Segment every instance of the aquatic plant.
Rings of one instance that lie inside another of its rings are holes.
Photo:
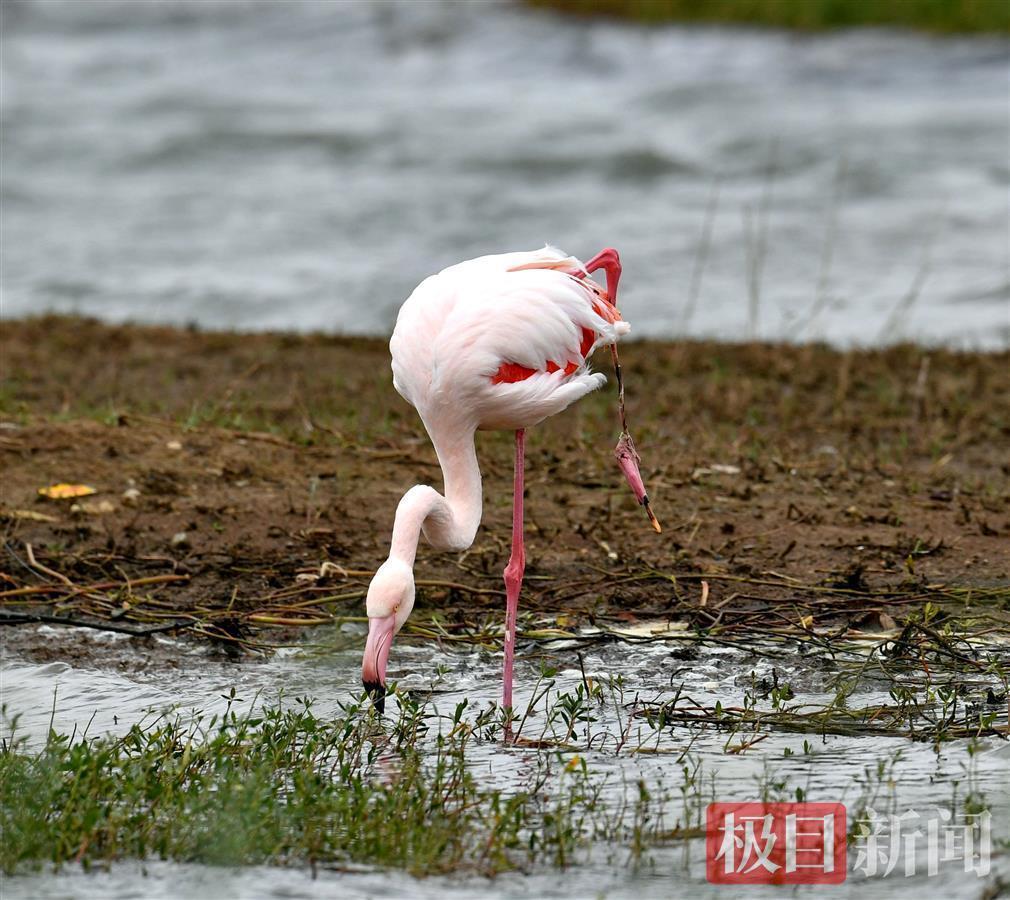
[[[158,718],[132,727],[124,736],[92,739],[50,731],[44,747],[33,752],[16,736],[0,749],[0,868],[9,873],[30,864],[78,862],[88,866],[124,858],[157,858],[215,864],[342,865],[352,862],[402,868],[416,875],[466,870],[486,875],[539,863],[563,867],[577,860],[593,839],[632,840],[632,856],[640,856],[649,839],[649,826],[662,818],[646,810],[651,798],[643,792],[616,816],[599,802],[604,781],[592,778],[583,757],[566,759],[556,752],[538,755],[535,773],[524,790],[510,791],[481,783],[472,770],[467,749],[481,738],[481,725],[500,738],[503,723],[486,716],[467,722],[460,703],[451,719],[438,718],[431,707],[398,692],[398,716],[385,722],[355,703],[345,707],[337,718],[318,718],[308,700],[241,713],[230,707],[222,716]]]

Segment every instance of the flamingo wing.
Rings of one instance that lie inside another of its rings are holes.
[[[630,329],[599,286],[587,277],[582,262],[548,246],[540,251],[483,257],[451,267],[423,282],[402,307],[391,343],[395,388],[425,416],[437,413],[471,421],[472,425],[487,428],[528,427],[563,409],[606,381],[605,376],[588,372],[588,360],[597,345],[615,342]]]

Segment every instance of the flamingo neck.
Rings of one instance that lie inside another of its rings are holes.
[[[464,428],[451,435],[428,428],[443,473],[444,495],[427,485],[416,485],[405,494],[398,505],[394,524],[390,556],[413,566],[421,532],[436,550],[461,550],[471,546],[482,515],[482,489],[481,476],[475,450],[473,428]]]

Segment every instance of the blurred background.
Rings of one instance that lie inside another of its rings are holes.
[[[551,243],[585,259],[607,244],[619,247],[626,266],[621,307],[639,336],[826,340],[839,345],[916,341],[982,348],[1010,343],[1010,47],[1004,34],[950,34],[880,29],[788,31],[732,25],[656,21],[657,6],[639,0],[632,19],[570,14],[596,6],[618,12],[621,2],[525,3],[181,0],[2,0],[2,303],[6,318],[56,311],[125,320],[233,328],[387,334],[403,299],[422,277],[466,257]],[[840,11],[888,8],[834,0]]]

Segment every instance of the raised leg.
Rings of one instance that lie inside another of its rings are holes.
[[[612,305],[616,305],[618,285],[622,270],[619,255],[615,248],[606,248],[599,253],[586,263],[586,270],[590,273],[598,269],[603,268],[606,274],[608,300]]]
[[[504,578],[506,589],[506,615],[504,645],[503,691],[502,690],[503,705],[509,712],[512,707],[512,685],[518,601],[525,567],[525,558],[523,528],[524,460],[524,429],[515,431],[515,455],[512,546],[509,562],[504,571]],[[506,738],[511,736],[511,728],[506,729]]]

